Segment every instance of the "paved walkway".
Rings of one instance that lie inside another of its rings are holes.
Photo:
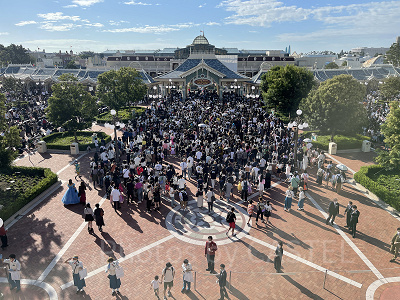
[[[82,217],[83,207],[79,205],[64,207],[60,201],[67,185],[63,185],[9,229],[9,247],[5,253],[15,253],[22,263],[22,278],[29,280],[19,294],[11,293],[0,280],[0,284],[8,299],[106,299],[113,299],[104,270],[109,255],[118,258],[125,271],[120,299],[155,299],[150,287],[150,281],[161,272],[166,262],[170,261],[177,270],[177,275],[172,293],[175,299],[218,299],[219,291],[215,276],[206,272],[207,265],[204,255],[204,244],[208,235],[214,235],[219,246],[215,264],[225,263],[231,285],[229,289],[231,299],[265,299],[267,294],[272,299],[366,299],[394,299],[399,290],[396,279],[400,274],[399,263],[390,263],[389,242],[400,223],[353,185],[347,182],[339,195],[328,187],[314,184],[316,169],[310,170],[311,182],[304,211],[297,211],[295,205],[290,213],[283,211],[284,193],[288,185],[274,179],[274,187],[262,196],[272,201],[273,213],[269,224],[255,224],[255,217],[251,222],[251,226],[246,226],[247,220],[246,208],[236,193],[232,203],[217,201],[213,215],[208,215],[205,209],[197,209],[193,201],[188,212],[170,208],[169,202],[164,198],[160,212],[147,213],[144,204],[130,205],[124,203],[120,212],[115,213],[102,191],[91,186],[86,194],[90,204],[100,203],[105,211],[105,225],[103,234],[95,230],[95,235],[89,235]],[[63,183],[74,176],[73,156],[57,154],[36,154],[17,161],[17,165],[49,167],[58,174]],[[77,254],[88,270],[86,294],[76,295],[72,282],[71,269],[63,261]],[[354,240],[345,228],[344,209],[350,199],[357,205],[361,213],[357,235]],[[190,294],[184,295],[180,293],[182,279],[180,270],[182,261],[188,258],[196,272],[196,285]],[[237,237],[228,237],[223,233],[228,229],[225,219],[227,209],[233,205],[236,209],[240,226]],[[329,201],[335,197],[339,198],[340,213],[334,226],[324,224]],[[283,273],[277,275],[273,266],[274,250],[279,239],[284,243]],[[342,161],[353,169],[369,162],[353,157],[333,156],[337,160]],[[89,153],[79,156],[85,182],[89,181]],[[191,193],[195,193],[194,180],[188,183]],[[253,193],[254,200],[259,195]]]

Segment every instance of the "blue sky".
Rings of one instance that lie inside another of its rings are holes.
[[[292,50],[299,53],[314,50],[331,50],[335,52],[361,46],[374,47],[389,47],[400,33],[400,1],[336,0],[327,1],[295,0],[123,0],[59,0],[55,1],[43,0],[21,0],[15,1],[1,0],[2,16],[0,20],[0,44],[7,45],[11,43],[20,44],[32,50],[44,49],[48,52],[69,50],[78,51],[90,50],[99,52],[109,49],[161,49],[165,47],[186,47],[203,30],[210,43],[220,47],[236,47],[240,49],[283,49],[290,44]]]

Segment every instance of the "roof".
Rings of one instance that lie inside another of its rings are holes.
[[[397,70],[391,65],[386,65],[382,66],[379,66],[367,68],[361,68],[339,69],[323,69],[313,70],[314,76],[318,81],[324,81],[332,78],[337,75],[346,74],[350,75],[357,80],[361,81],[365,81],[373,79],[373,78],[378,79],[382,79],[386,78],[390,76],[400,76]]]
[[[205,45],[209,45],[209,43],[206,37],[202,35],[197,36],[195,39],[194,39],[192,44],[194,45],[201,44]]]

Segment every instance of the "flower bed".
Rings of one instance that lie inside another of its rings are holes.
[[[12,167],[10,168],[0,170],[0,204],[2,207],[0,210],[0,216],[3,220],[7,220],[9,218],[20,209],[55,183],[57,182],[58,178],[56,174],[50,171],[50,169],[21,167]]]
[[[132,119],[132,111],[135,110],[137,116],[139,116],[144,113],[146,109],[142,107],[127,107],[118,111],[118,120],[123,123],[125,123]],[[111,123],[113,120],[111,113],[109,111],[98,115],[96,118],[97,123],[103,124],[106,123]]]
[[[75,140],[74,133],[66,131],[67,132],[60,132],[54,133],[44,137],[43,139],[46,143],[48,149],[70,150],[70,146]],[[111,137],[103,132],[82,131],[78,131],[76,133],[79,145],[79,150],[85,151],[89,145],[92,149],[96,146],[92,142],[92,137],[93,133],[96,133],[100,144],[100,139],[104,138],[106,143],[111,142]]]
[[[400,170],[386,170],[382,167],[378,165],[373,165],[371,166],[365,166],[361,167],[360,171],[354,174],[354,179],[359,183],[376,195],[382,200],[396,209],[400,211]]]

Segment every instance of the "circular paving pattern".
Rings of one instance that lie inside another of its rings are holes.
[[[247,224],[247,212],[239,206],[233,203],[228,204],[223,201],[216,201],[214,204],[214,211],[210,214],[208,213],[207,204],[204,200],[204,208],[198,208],[196,200],[188,201],[188,208],[185,212],[178,206],[170,211],[166,218],[166,227],[174,236],[181,240],[192,244],[203,245],[207,240],[208,236],[212,235],[214,240],[219,245],[227,244],[238,240],[249,233],[250,228]],[[236,221],[236,226],[235,230],[236,236],[232,237],[230,232],[229,238],[226,234],[230,225],[225,220],[228,212],[232,207],[235,207]]]

